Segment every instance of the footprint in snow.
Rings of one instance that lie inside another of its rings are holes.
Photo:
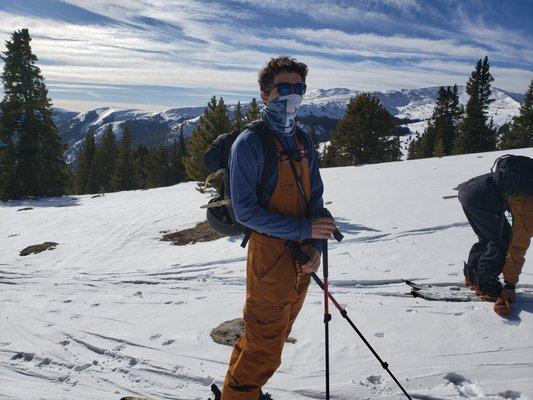
[[[366,378],[368,382],[374,385],[376,385],[380,384],[382,379],[380,375],[371,375]]]
[[[483,398],[484,396],[480,385],[476,383],[471,381],[460,374],[452,372],[444,376],[444,378],[447,382],[447,385],[453,385],[458,392],[461,397],[472,398]]]
[[[510,390],[506,390],[508,391],[498,393],[499,396],[505,399],[520,400],[522,399],[521,392]]]
[[[11,358],[12,360],[23,359],[23,360],[28,362],[32,361],[35,355],[32,353],[18,352],[20,353],[17,353]]]

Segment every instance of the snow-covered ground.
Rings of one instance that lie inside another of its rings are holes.
[[[180,247],[159,240],[162,231],[187,228],[202,220],[206,196],[196,191],[192,182],[165,188],[107,194],[103,197],[80,196],[31,201],[0,203],[0,399],[119,399],[122,395],[138,393],[157,399],[207,399],[212,379],[222,382],[231,348],[214,343],[208,334],[221,322],[241,316],[245,286],[245,254],[238,241],[226,239]],[[518,291],[518,301],[512,318],[504,319],[495,314],[489,302],[431,302],[411,297],[401,278],[441,284],[462,282],[462,263],[475,238],[456,199],[442,197],[454,194],[453,187],[472,176],[487,172],[498,152],[323,170],[328,204],[346,238],[341,244],[330,242],[330,275],[332,291],[414,399],[533,399],[533,262],[527,258]],[[292,333],[298,342],[285,345],[282,366],[265,388],[277,400],[324,399],[323,311],[321,290],[313,284]],[[342,317],[334,310],[331,325],[331,399],[403,399],[401,393]],[[59,242],[57,249],[23,257],[18,254],[24,247],[46,241]],[[533,157],[533,149],[512,151]],[[33,210],[16,211],[25,206]]]

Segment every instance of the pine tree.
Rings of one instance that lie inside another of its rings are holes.
[[[434,157],[436,153],[442,156],[452,154],[459,127],[461,117],[463,110],[459,102],[459,98],[457,92],[457,84],[452,89],[449,85],[446,89],[444,87],[440,87],[437,94],[437,99],[435,108],[426,128],[421,136],[416,139],[411,145],[412,147],[411,152],[416,150],[416,158],[421,158]]]
[[[116,160],[116,141],[112,125],[110,124],[106,127],[106,131],[98,144],[95,156],[95,161],[93,164],[94,167],[90,174],[94,174],[96,187],[98,192],[109,192],[113,191],[111,180],[115,170]]]
[[[352,160],[347,157],[346,155],[341,153],[339,147],[331,144],[331,142],[325,147],[320,155],[319,162],[320,167],[323,168],[346,166],[352,165]]]
[[[6,51],[0,56],[4,62],[4,68],[1,78],[4,88],[4,97],[0,105],[0,194],[3,199],[18,198],[25,196],[56,196],[64,194],[68,180],[68,171],[63,156],[66,147],[61,142],[60,134],[52,119],[53,114],[52,105],[40,69],[36,66],[37,58],[33,53],[30,44],[31,39],[28,29],[21,29],[12,34],[11,40],[6,41]]]
[[[131,144],[131,132],[127,121],[123,125],[122,135],[117,147],[115,169],[111,179],[111,185],[115,191],[129,190],[137,189],[137,184],[135,166],[133,152]]]
[[[82,149],[80,153],[78,167],[75,174],[74,181],[74,186],[76,194],[83,194],[88,193],[88,187],[89,177],[95,154],[96,150],[96,146],[95,142],[93,129],[89,129],[84,142]]]
[[[146,160],[146,184],[148,188],[162,187],[173,183],[171,179],[171,171],[168,150],[166,147],[161,146],[159,147],[155,147],[149,148]]]
[[[415,136],[415,137],[410,139],[408,142],[408,154],[407,159],[409,160],[421,158],[419,154],[420,138],[421,137],[418,131],[416,131]]]
[[[235,108],[235,113],[231,128],[232,130],[236,130],[240,132],[242,132],[243,128],[245,124],[244,118],[242,114],[242,107],[240,102],[239,100]]]
[[[260,112],[258,104],[255,98],[253,98],[249,106],[249,109],[247,113],[246,120],[247,123],[254,121],[260,118]]]
[[[149,151],[147,147],[140,143],[134,151],[134,165],[137,184],[137,188],[141,188],[142,189],[147,187],[146,164],[147,158]]]
[[[183,123],[182,125],[180,125],[178,132],[178,141],[180,154],[184,157],[187,155],[187,150],[184,135]]]
[[[385,161],[400,161],[402,158],[401,143],[399,135],[395,134],[392,138],[389,138],[388,143],[386,142],[385,146],[386,156]]]
[[[454,153],[458,154],[488,151],[496,149],[496,131],[489,126],[488,111],[488,107],[493,101],[490,97],[492,92],[491,87],[491,83],[494,79],[490,73],[490,67],[487,56],[483,61],[479,60],[467,83],[466,90],[469,96],[465,111],[465,115],[460,125],[459,133],[454,145]]]
[[[350,160],[352,165],[388,161],[400,152],[399,143],[393,136],[395,132],[395,125],[392,117],[378,99],[369,93],[362,93],[351,99],[347,106],[346,114],[339,122],[331,136],[330,151],[339,155],[339,160]]]
[[[185,168],[183,164],[183,154],[180,148],[179,141],[175,140],[170,148],[170,166],[171,174],[170,172],[171,180],[170,184],[174,184],[182,182],[184,180],[185,172]]]
[[[194,180],[201,182],[205,181],[208,174],[203,162],[204,153],[208,148],[217,136],[230,130],[230,125],[227,108],[222,98],[219,101],[213,96],[205,109],[204,113],[200,118],[198,124],[190,136],[187,149],[187,155],[183,161],[188,177]]]
[[[519,114],[514,117],[511,125],[508,131],[502,135],[501,144],[501,149],[508,149],[529,147],[533,147],[533,81],[532,79],[524,96],[524,100],[520,108]]]
[[[309,135],[311,138],[313,142],[315,150],[318,151],[320,144],[320,138],[317,133],[316,128],[316,124],[313,122],[311,122],[309,129]]]
[[[439,138],[436,144],[435,144],[432,156],[435,157],[441,157],[445,155],[446,155],[446,151],[443,139],[441,138]]]

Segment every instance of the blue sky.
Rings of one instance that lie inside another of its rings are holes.
[[[16,28],[28,27],[33,37],[32,45],[47,83],[54,105],[74,110],[83,110],[99,106],[111,106],[157,110],[178,107],[204,105],[212,95],[223,96],[227,102],[248,101],[257,95],[257,72],[269,57],[288,53],[309,65],[308,85],[310,89],[341,87],[362,90],[385,90],[465,83],[477,59],[489,55],[495,86],[513,92],[524,92],[533,76],[533,0],[456,1],[404,0],[236,0],[232,1],[190,0],[0,0],[0,39],[3,43]]]

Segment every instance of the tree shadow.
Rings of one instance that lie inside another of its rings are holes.
[[[19,207],[28,209],[31,208],[58,207],[70,207],[79,205],[81,203],[77,197],[70,196],[66,196],[58,197],[43,197],[31,198],[16,200],[11,200],[0,202],[0,207]]]
[[[341,233],[346,234],[355,235],[361,232],[380,232],[382,231],[372,228],[363,225],[350,223],[347,219],[340,217],[335,217],[335,221],[338,228]]]

